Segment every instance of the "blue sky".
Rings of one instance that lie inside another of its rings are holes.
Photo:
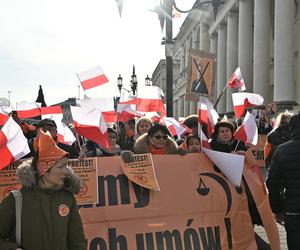
[[[158,19],[156,14],[147,10],[155,0],[126,0],[123,9],[122,18],[120,18],[115,0],[25,0],[0,0],[0,97],[8,97],[7,91],[12,91],[11,96],[12,103],[23,100],[32,101],[36,100],[39,84],[43,86],[46,101],[48,105],[64,100],[69,97],[78,97],[78,83],[76,73],[100,65],[109,79],[111,88],[117,90],[116,85],[118,74],[122,74],[124,83],[129,82],[133,63],[135,64],[138,81],[144,85],[144,79],[147,74],[151,75],[160,59],[164,58],[164,48],[161,44],[161,40],[164,35],[161,31]],[[195,0],[177,0],[179,6],[183,8],[190,8]],[[174,20],[174,37],[184,18]]]

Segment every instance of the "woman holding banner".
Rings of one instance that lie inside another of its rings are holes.
[[[62,250],[82,250],[86,249],[86,243],[82,223],[75,198],[70,187],[80,185],[79,181],[71,170],[67,168],[67,153],[58,147],[48,132],[40,131],[38,136],[37,153],[33,160],[26,161],[19,166],[17,173],[22,184],[22,189],[19,191],[13,191],[9,196],[4,199],[0,205],[0,250],[14,249],[47,250],[59,249]]]

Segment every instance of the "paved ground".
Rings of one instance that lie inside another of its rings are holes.
[[[258,245],[258,249],[261,250],[267,250],[271,249],[268,243],[267,237],[265,233],[264,228],[260,226],[255,226],[256,238]],[[285,230],[283,226],[277,223],[277,225],[279,232],[281,246],[280,248],[281,250],[285,250],[289,249],[287,247]]]

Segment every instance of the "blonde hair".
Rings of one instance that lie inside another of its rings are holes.
[[[139,126],[141,122],[148,122],[150,124],[150,128],[153,124],[151,120],[152,119],[150,119],[146,117],[143,117],[139,118],[139,119],[136,124],[136,131],[139,135],[138,126]]]
[[[284,110],[286,111],[281,113],[276,117],[275,128],[283,125],[288,125],[289,122],[291,117],[293,116],[293,113],[287,110]]]

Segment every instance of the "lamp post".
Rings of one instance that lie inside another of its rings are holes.
[[[158,14],[159,21],[163,30],[164,22],[166,22],[166,39],[161,43],[165,45],[166,67],[166,95],[167,117],[173,117],[173,52],[173,43],[174,45],[172,30],[172,11],[174,7],[178,12],[183,13],[188,13],[195,9],[197,9],[206,4],[211,4],[213,9],[214,17],[215,18],[217,13],[218,7],[226,1],[222,0],[211,0],[207,1],[199,0],[195,0],[195,3],[191,9],[187,10],[182,10],[177,7],[175,0],[160,0],[160,5],[156,7],[154,11]],[[114,0],[118,3],[119,13],[121,17],[122,8],[124,0]]]
[[[162,0],[159,7],[157,10],[158,17],[163,28],[164,19],[166,22],[166,37],[162,44],[166,45],[165,46],[166,66],[166,99],[167,117],[173,117],[173,43],[174,45],[172,30],[172,14],[173,6],[179,13],[188,13],[195,9],[199,8],[205,4],[212,4],[214,16],[215,19],[218,8],[220,4],[225,2],[221,0],[215,0],[205,1],[197,0],[191,9],[187,10],[182,10],[177,7],[175,0]]]
[[[151,80],[149,76],[147,75],[145,79],[145,86],[151,86],[152,84],[151,85]]]

